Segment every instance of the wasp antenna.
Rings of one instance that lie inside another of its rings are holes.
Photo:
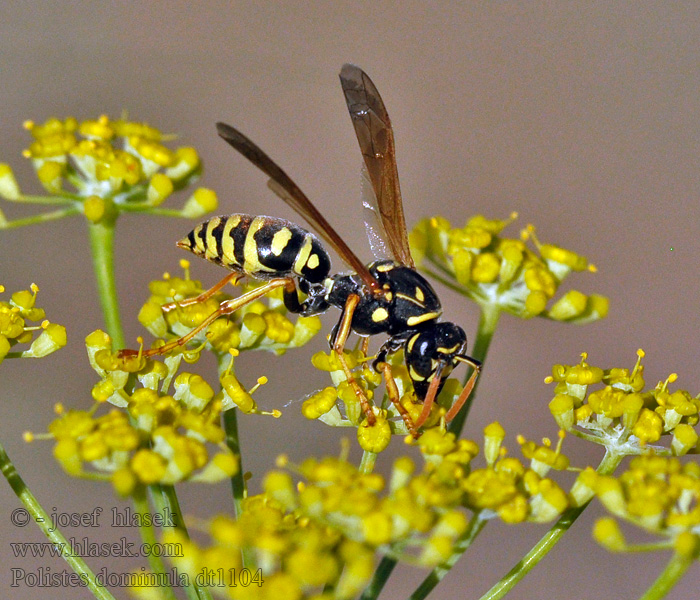
[[[468,364],[476,369],[480,369],[482,366],[482,362],[466,355],[456,355],[453,359]]]

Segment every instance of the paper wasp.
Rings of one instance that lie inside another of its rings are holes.
[[[330,343],[370,425],[375,423],[375,415],[365,394],[353,376],[343,354],[350,332],[366,337],[382,333],[389,336],[380,349],[372,366],[384,375],[389,396],[412,434],[416,437],[447,377],[459,361],[473,366],[473,374],[444,418],[451,420],[465,403],[480,371],[481,363],[465,354],[467,341],[464,329],[453,323],[439,321],[442,311],[439,299],[429,282],[417,272],[410,252],[400,192],[391,122],[379,93],[369,77],[357,66],[347,64],[342,67],[340,81],[363,157],[367,183],[363,202],[367,216],[366,224],[373,250],[389,250],[391,257],[364,265],[288,175],[254,143],[234,128],[223,123],[217,123],[218,134],[269,177],[269,187],[306,220],[352,269],[353,273],[330,275],[331,263],[326,251],[314,235],[284,219],[239,214],[215,217],[199,225],[177,245],[230,270],[230,274],[209,291],[179,304],[193,304],[209,297],[233,279],[248,276],[266,281],[264,285],[235,299],[222,302],[219,308],[188,335],[143,353],[149,355],[164,353],[184,344],[220,316],[229,314],[274,289],[282,286],[284,303],[290,312],[308,316],[325,312],[331,305],[341,308],[341,316],[330,336]],[[387,357],[402,348],[404,359],[418,399],[425,403],[421,415],[414,421],[400,402]],[[171,303],[163,310],[172,310],[176,305]],[[300,302],[299,290],[306,298]]]

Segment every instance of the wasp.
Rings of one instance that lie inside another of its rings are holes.
[[[393,130],[388,113],[377,89],[366,73],[356,65],[346,64],[341,68],[340,81],[364,161],[363,203],[370,242],[375,253],[391,256],[365,265],[351,250],[291,178],[253,142],[229,124],[217,123],[218,135],[269,177],[268,186],[309,223],[320,236],[348,265],[353,272],[331,275],[331,260],[321,241],[312,233],[284,219],[240,214],[215,217],[198,225],[176,245],[231,271],[223,280],[199,296],[179,303],[187,305],[204,300],[233,280],[246,276],[262,280],[264,284],[250,292],[224,302],[196,328],[186,335],[163,346],[144,352],[148,355],[164,353],[184,344],[215,320],[281,286],[286,310],[304,316],[317,315],[334,306],[341,310],[340,318],[328,339],[370,425],[374,424],[376,417],[364,392],[355,379],[342,353],[351,332],[363,337],[364,349],[368,337],[379,334],[389,336],[378,351],[373,367],[384,376],[388,395],[414,438],[429,415],[436,397],[453,368],[460,362],[470,365],[474,370],[459,396],[445,416],[446,422],[454,418],[469,397],[481,368],[481,362],[466,355],[467,338],[463,329],[454,323],[441,321],[442,309],[439,298],[430,283],[416,270],[409,246],[397,171]],[[417,397],[424,405],[420,416],[414,421],[399,401],[397,388],[386,357],[401,350]],[[177,304],[165,305],[164,310],[172,310]]]

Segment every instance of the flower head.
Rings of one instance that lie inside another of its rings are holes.
[[[677,458],[649,455],[637,456],[631,461],[627,470],[618,477],[610,476],[598,476],[594,478],[593,488],[598,499],[615,518],[636,526],[665,539],[667,543],[665,547],[674,547],[679,551],[679,544],[685,544],[689,536],[694,539],[693,546],[697,548],[700,533],[700,467],[694,462],[682,464]],[[594,534],[600,543],[614,551],[635,550],[635,546],[627,544],[614,518],[605,518],[597,523]]]
[[[47,202],[68,205],[63,213],[52,215],[51,218],[82,212],[91,224],[106,221],[113,222],[119,212],[147,212],[180,217],[197,218],[217,207],[216,193],[204,188],[196,189],[181,209],[158,209],[174,191],[187,187],[199,177],[201,165],[197,152],[191,147],[170,148],[165,144],[170,137],[150,125],[130,121],[125,118],[113,120],[103,115],[95,119],[90,119],[80,122],[71,116],[63,120],[51,118],[40,125],[28,120],[24,125],[34,139],[23,155],[32,161],[39,181],[50,195]],[[33,202],[33,197],[24,197],[8,165],[0,163],[0,196],[11,201]],[[41,214],[35,219],[25,219],[26,223],[41,221]],[[8,227],[8,221],[0,223]]]
[[[608,311],[608,299],[599,295],[589,295],[573,290],[550,304],[562,282],[572,271],[596,271],[585,258],[569,250],[549,244],[541,244],[535,235],[534,227],[529,226],[524,230],[520,240],[501,237],[501,231],[515,219],[515,214],[506,220],[489,220],[480,215],[470,219],[463,228],[452,228],[447,220],[441,217],[425,219],[417,224],[411,235],[411,240],[419,266],[423,264],[429,273],[434,265],[441,274],[447,273],[463,293],[482,306],[494,307],[522,318],[540,316],[561,321],[581,323],[597,320],[606,316]],[[533,242],[534,250],[528,244],[528,240]]]
[[[651,452],[680,455],[696,451],[698,436],[696,429],[700,407],[700,400],[684,390],[671,391],[669,386],[677,380],[677,375],[672,374],[653,389],[645,390],[642,360],[645,352],[638,350],[636,363],[632,369],[616,368],[603,369],[589,364],[585,352],[577,365],[555,365],[547,382],[556,384],[554,397],[549,406],[551,412],[560,427],[590,441],[604,445],[617,454],[637,454]],[[652,445],[661,440],[663,436],[671,436],[670,449]]]
[[[265,350],[279,354],[304,345],[321,330],[321,321],[317,316],[297,317],[292,321],[284,306],[279,290],[274,290],[261,300],[251,302],[234,313],[222,316],[192,338],[189,346],[194,349],[185,352],[195,354],[207,348],[220,356],[226,356],[230,351]],[[149,286],[151,295],[139,312],[139,320],[153,335],[163,338],[178,338],[187,334],[200,324],[219,308],[220,303],[232,297],[220,290],[203,301],[196,298],[204,291],[200,281],[191,279],[188,260],[180,260],[184,277],[174,277],[166,272],[161,280],[152,281]],[[255,281],[238,286],[243,294],[261,285]]]
[[[392,382],[379,394],[383,378],[372,366],[371,360],[359,349],[344,352],[345,362],[350,369],[357,384],[371,403],[376,422],[370,424],[363,413],[357,395],[349,383],[335,351],[316,353],[310,361],[316,368],[329,374],[332,385],[309,395],[302,404],[302,414],[309,419],[317,419],[333,427],[358,427],[358,442],[363,449],[373,452],[380,452],[387,448],[392,435],[407,436],[410,432],[407,420],[415,422],[423,410],[423,403],[417,399],[409,373],[403,361],[403,351],[388,354],[386,361],[390,368]],[[431,414],[425,424],[426,429],[436,425],[460,395],[462,387],[456,379],[447,379],[438,395]]]
[[[40,358],[48,355],[65,346],[67,342],[66,330],[64,326],[45,320],[45,310],[36,306],[36,301],[39,288],[33,283],[28,290],[23,290],[15,292],[8,301],[0,301],[0,364],[6,358]],[[12,351],[18,345],[23,346],[30,345],[21,351]],[[0,284],[0,294],[4,292],[4,287]]]
[[[110,480],[119,494],[128,495],[140,487],[156,483],[171,484],[183,481],[217,482],[231,477],[238,469],[237,458],[225,444],[225,433],[221,426],[222,396],[199,375],[184,371],[178,373],[182,356],[167,357],[162,361],[129,356],[121,357],[112,351],[110,337],[98,330],[86,338],[89,361],[101,379],[92,389],[94,405],[89,411],[65,411],[61,405],[57,407],[58,417],[48,428],[55,442],[54,456],[68,473],[75,476]],[[114,405],[108,412],[98,415],[107,404]]]

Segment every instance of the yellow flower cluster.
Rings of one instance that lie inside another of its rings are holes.
[[[65,411],[58,406],[59,417],[49,426],[49,432],[56,441],[54,456],[70,475],[111,480],[117,492],[123,495],[131,494],[140,486],[157,483],[170,484],[186,480],[191,481],[217,482],[230,477],[237,471],[237,458],[225,444],[225,433],[220,424],[224,394],[216,395],[210,385],[199,375],[183,372],[176,375],[182,356],[168,357],[163,362],[136,357],[119,358],[112,350],[109,335],[96,330],[86,340],[90,363],[102,378],[91,390],[95,405],[89,411]],[[96,416],[99,407],[108,402],[118,407],[103,415]],[[142,385],[133,391],[132,375]],[[172,384],[173,394],[166,393]]]
[[[79,204],[88,220],[96,224],[104,219],[113,219],[118,211],[150,211],[161,204],[175,191],[185,187],[199,176],[201,169],[200,159],[194,147],[181,147],[171,151],[163,142],[169,138],[153,127],[123,119],[111,120],[103,114],[98,119],[79,122],[71,116],[63,120],[51,118],[42,124],[26,121],[25,126],[34,139],[23,155],[32,160],[38,179],[45,189],[54,196]],[[217,208],[217,200],[214,191],[199,187],[180,210],[174,211],[178,216],[197,218]],[[10,201],[20,201],[24,198],[9,166],[0,164],[0,196]]]
[[[206,348],[219,355],[225,355],[231,350],[251,350],[256,349],[272,351],[283,355],[288,349],[302,346],[320,331],[322,323],[319,317],[297,317],[294,322],[289,319],[279,290],[273,290],[266,298],[266,302],[258,301],[252,302],[234,313],[216,320],[191,340],[196,352]],[[173,277],[166,273],[161,280],[152,281],[149,286],[151,294],[139,313],[139,321],[155,336],[162,338],[180,337],[188,333],[216,311],[220,303],[232,296],[219,292],[205,300],[188,304],[184,300],[196,297],[203,292],[201,281],[190,279],[188,261],[183,260],[179,262],[185,271],[183,277]],[[241,293],[246,293],[258,286],[259,282],[251,282],[241,286]]]
[[[184,555],[172,560],[176,567],[194,579],[203,572],[241,573],[242,568],[241,551],[252,556],[255,566],[249,568],[249,584],[214,588],[225,592],[225,597],[235,600],[328,600],[332,598],[339,600],[354,598],[362,591],[372,574],[374,563],[374,551],[366,544],[348,539],[339,532],[312,519],[287,512],[281,503],[265,494],[248,498],[244,501],[242,515],[237,521],[227,516],[218,516],[211,521],[208,528],[212,541],[211,547],[202,548],[176,531],[166,532],[163,542],[180,544]],[[333,595],[321,593],[326,586],[334,588]]]
[[[673,547],[678,553],[697,554],[700,544],[700,466],[695,462],[682,463],[677,458],[648,455],[634,457],[627,470],[618,477],[608,476],[596,476],[593,481],[593,489],[605,508],[616,517],[641,528],[650,533],[666,537],[666,543],[656,546],[660,548]],[[625,551],[638,549],[633,545],[627,544],[615,518],[609,517],[598,521],[594,529],[594,536],[601,544],[614,551]],[[639,549],[650,549],[648,545]]]
[[[643,367],[641,361],[645,353],[639,349],[637,362],[632,370],[620,368],[603,369],[589,365],[585,352],[578,365],[555,365],[547,382],[556,382],[555,396],[549,405],[550,411],[561,428],[589,440],[606,446],[608,450],[619,455],[631,455],[652,452],[663,454],[683,455],[689,452],[697,452],[698,440],[697,426],[700,412],[700,400],[684,390],[670,391],[669,386],[678,378],[674,374],[651,390],[644,390]],[[665,435],[671,436],[670,449],[652,446]],[[590,390],[590,385],[603,385],[601,389]]]
[[[45,320],[45,310],[36,306],[36,300],[39,287],[32,283],[29,290],[23,290],[13,293],[8,301],[0,301],[0,364],[6,358],[41,358],[65,346],[67,342],[65,327]],[[22,351],[13,351],[14,346],[29,344],[29,348]],[[0,293],[5,292],[4,287],[0,284]],[[31,322],[40,323],[32,326]]]
[[[488,511],[486,518],[497,516],[507,523],[532,522],[546,522],[556,519],[569,505],[566,492],[555,482],[546,476],[551,469],[562,470],[568,467],[568,459],[560,453],[560,447],[552,451],[547,440],[540,446],[519,437],[519,442],[525,457],[530,459],[530,467],[526,466],[515,457],[509,457],[502,443],[505,437],[505,432],[498,422],[484,428],[484,453],[487,465],[483,468],[468,470],[468,461],[479,451],[475,443],[464,440],[456,440],[452,434],[436,428],[426,431],[418,442],[425,457],[435,470],[429,472],[431,477],[454,487],[461,504],[473,511]]]
[[[382,382],[382,376],[371,367],[371,362],[360,349],[345,353],[345,359],[355,378],[370,402],[374,401],[375,426],[367,426],[357,397],[348,382],[335,353],[318,352],[312,358],[312,364],[318,369],[329,373],[333,384],[309,396],[303,403],[302,412],[307,419],[317,419],[331,426],[357,428],[358,441],[363,450],[381,453],[388,445],[392,435],[408,435],[409,431],[404,420],[386,391],[381,398],[376,397],[376,390]],[[403,351],[388,354],[386,360],[390,365],[402,409],[415,421],[424,409],[422,403],[418,402],[406,367],[403,361]],[[430,416],[426,422],[426,428],[435,425],[449,409],[462,391],[462,387],[457,379],[447,379],[437,398]]]
[[[448,220],[438,216],[420,221],[411,232],[411,244],[417,264],[422,265],[438,279],[458,289],[480,305],[505,311],[521,318],[540,316],[560,321],[583,323],[605,318],[608,311],[608,299],[597,294],[587,295],[572,289],[548,307],[549,302],[555,295],[561,283],[572,271],[595,270],[585,257],[551,244],[540,244],[534,233],[534,227],[530,226],[522,232],[522,239],[501,238],[501,231],[512,222],[516,215],[507,220],[489,220],[480,215],[470,218],[463,228],[452,228]],[[534,250],[527,243],[528,239],[534,243]]]
[[[176,566],[194,576],[206,568],[225,572],[245,566],[260,570],[258,577],[264,584],[226,589],[227,597],[243,600],[264,599],[322,600],[355,598],[370,581],[377,552],[429,569],[444,563],[452,554],[456,543],[476,534],[486,520],[499,517],[508,523],[553,521],[568,505],[566,492],[545,475],[548,469],[565,469],[569,462],[558,452],[521,440],[527,455],[535,456],[539,472],[506,455],[501,445],[506,433],[496,422],[485,429],[486,468],[472,470],[471,464],[479,451],[478,445],[437,428],[430,429],[416,442],[426,463],[420,473],[407,455],[396,459],[388,479],[376,473],[364,473],[343,458],[307,459],[299,465],[290,465],[284,456],[278,460],[279,469],[266,474],[263,493],[246,499],[239,520],[218,516],[208,526],[213,545],[204,548],[176,533],[168,533],[167,541],[182,543],[185,555],[175,561]]]

